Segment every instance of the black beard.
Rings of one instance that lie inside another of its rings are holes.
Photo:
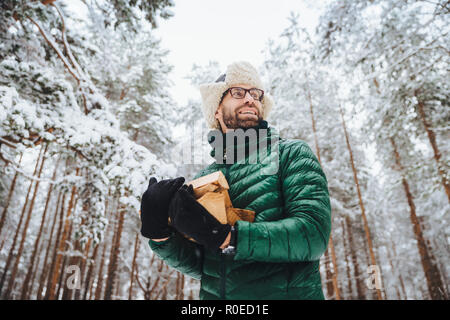
[[[228,114],[224,114],[223,116],[223,120],[228,129],[236,129],[241,128],[245,129],[257,126],[263,119],[259,114],[258,116],[258,120],[242,120],[237,118],[237,115]]]
[[[227,127],[227,128],[231,129],[246,128],[244,129],[256,126],[262,119],[263,118],[258,116],[258,120],[257,121],[253,120],[242,120],[231,117],[227,118],[229,119],[224,118],[224,122]]]

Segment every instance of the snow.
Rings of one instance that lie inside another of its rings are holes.
[[[317,34],[313,35],[291,16],[290,25],[268,42],[256,64],[277,104],[268,122],[286,138],[302,139],[321,152],[321,164],[327,177],[333,216],[333,239],[337,257],[338,279],[344,298],[355,298],[354,260],[349,259],[349,248],[355,249],[355,258],[360,270],[366,270],[366,240],[354,175],[339,108],[343,110],[353,159],[378,263],[381,268],[388,298],[397,298],[398,280],[402,275],[406,289],[401,298],[430,297],[410,216],[410,207],[405,194],[403,179],[408,180],[417,214],[423,224],[424,234],[445,281],[449,270],[448,251],[450,228],[448,222],[448,201],[438,167],[445,171],[448,166],[448,84],[441,79],[448,74],[445,37],[445,23],[438,14],[430,24],[422,16],[430,17],[430,4],[375,0],[371,2],[331,2],[322,13]],[[60,11],[64,14],[71,51],[62,50],[60,32],[50,26],[59,26],[60,18],[55,10],[37,2],[29,4],[47,19],[35,17],[47,40],[25,20],[29,32],[25,33],[21,25],[11,21],[0,46],[0,152],[8,164],[0,160],[0,204],[5,203],[14,173],[19,172],[1,238],[0,267],[6,263],[18,221],[30,183],[41,182],[26,239],[27,244],[34,244],[50,186],[54,188],[50,196],[42,246],[49,244],[51,219],[66,211],[73,192],[76,203],[71,218],[73,232],[83,245],[90,239],[109,250],[117,224],[118,210],[125,210],[118,275],[119,297],[126,296],[135,237],[139,230],[140,199],[151,177],[162,179],[184,176],[188,179],[212,161],[206,141],[199,94],[192,85],[215,79],[224,66],[217,62],[204,60],[204,65],[187,65],[191,71],[185,80],[190,83],[189,94],[173,86],[169,57],[158,43],[153,31],[145,30],[134,36],[123,29],[105,28],[100,11],[79,16],[73,15],[61,5]],[[171,269],[155,267],[159,262],[144,244],[138,256],[139,278],[167,276]],[[442,163],[438,164],[417,108],[419,99],[426,99],[426,117],[436,135]],[[38,155],[48,145],[46,161],[40,178],[33,174]],[[17,279],[21,284],[30,256],[29,252],[23,254]],[[340,30],[324,41],[329,20],[339,23]],[[85,251],[75,250],[75,238],[70,238],[67,256],[81,256]],[[395,163],[391,138],[396,140],[403,171]],[[185,290],[198,290],[199,283],[185,280]],[[65,205],[56,203],[59,192],[65,192]],[[325,60],[320,59],[327,44],[331,53]],[[176,52],[185,60],[193,46],[187,51]],[[311,106],[317,130],[312,130]],[[43,254],[38,275],[45,269]],[[59,158],[56,178],[51,178]],[[414,95],[417,88],[423,90],[423,95]],[[178,13],[166,7],[163,13]],[[93,266],[99,264],[100,249]],[[353,236],[353,244],[349,243],[349,231]],[[367,291],[367,298],[373,298],[373,292]],[[350,279],[346,278],[347,270],[352,273]],[[136,297],[143,293],[136,288]]]

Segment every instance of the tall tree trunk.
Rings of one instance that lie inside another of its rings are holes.
[[[40,246],[41,251],[40,249],[38,256],[37,254],[37,260],[35,264],[35,267],[33,271],[32,276],[30,280],[30,284],[26,299],[28,300],[32,293],[35,286],[35,281],[38,269],[41,261],[42,255],[41,256],[42,250],[42,246]]]
[[[92,241],[92,240],[93,239],[89,238],[86,244],[84,250],[84,254],[82,258],[81,256],[80,275],[81,288],[75,291],[74,300],[79,300],[80,298],[81,290],[87,290],[87,283],[81,280],[85,278],[84,277],[86,266],[87,261],[89,257],[89,253]]]
[[[115,291],[114,295],[115,297],[119,297],[120,285],[121,278],[121,274],[116,272],[115,279],[114,278],[114,283],[113,287]]]
[[[46,269],[48,256],[53,237],[53,231],[55,226],[61,200],[61,193],[62,192],[58,191],[56,203],[56,209],[51,222],[47,223],[47,226],[44,225],[43,235],[44,233],[44,239],[48,239],[47,243],[44,241],[41,242],[39,246],[39,253],[37,254],[38,260],[36,267],[33,273],[31,283],[31,289],[27,293],[24,299],[30,299],[33,293],[33,286],[34,280],[35,282],[38,277],[39,272],[39,268],[42,264],[43,267],[39,279],[38,288],[38,292],[42,288],[41,284],[45,283],[42,279]],[[41,265],[40,262],[43,254],[44,256],[44,261]]]
[[[112,233],[112,238],[110,243],[108,259],[104,261],[106,262],[107,260],[108,264],[106,269],[105,278],[105,287],[103,295],[103,299],[106,300],[105,298],[106,294],[106,287],[109,280],[110,275],[111,277],[110,270],[111,266],[110,264],[113,258],[115,247],[115,245],[118,233],[119,224],[119,220],[115,214],[120,210],[119,207],[119,201],[117,198],[117,201],[116,210],[110,214],[112,215],[110,220],[115,221],[112,225],[113,228],[111,229]]]
[[[103,286],[103,270],[107,248],[107,242],[105,241],[103,246],[103,250],[99,268],[98,272],[97,279],[95,294],[94,299],[96,300],[100,300],[101,298]]]
[[[56,232],[56,237],[52,252],[51,265],[49,269],[48,270],[48,276],[45,293],[44,299],[47,300],[49,299],[50,289],[53,280],[52,275],[56,265],[57,257],[62,235],[62,231],[64,226],[64,219],[66,200],[66,193],[64,193],[63,196],[62,204],[59,217],[58,228]]]
[[[7,213],[7,211],[9,207],[13,192],[14,192],[15,186],[19,173],[20,172],[16,171],[13,179],[11,183],[6,202],[2,212],[2,215],[0,219],[0,235],[1,237],[2,230],[6,219]],[[23,153],[21,153],[19,161],[19,165],[21,164]],[[1,250],[3,248],[0,248],[0,252]]]
[[[118,264],[118,258],[120,250],[120,243],[122,231],[123,229],[124,219],[126,208],[124,204],[119,210],[119,215],[118,226],[114,243],[112,254],[110,258],[108,269],[108,276],[106,284],[105,293],[105,300],[111,300],[113,292],[114,286],[114,282],[116,275]]]
[[[327,298],[331,300],[334,296],[334,292],[333,273],[331,270],[330,263],[331,265],[331,261],[330,252],[329,254],[330,249],[328,248],[327,248],[324,253],[324,257],[323,261],[325,269],[325,284],[327,291]]]
[[[50,183],[48,189],[46,201],[37,238],[36,238],[32,255],[29,264],[28,271],[23,282],[21,297],[22,300],[27,299],[30,282],[30,279],[32,275],[32,271],[34,270],[34,265],[37,252],[38,254],[38,249],[43,230],[46,220],[46,216],[53,188],[53,183]],[[60,159],[60,157],[56,163],[54,171],[52,177],[52,181],[54,181],[56,177],[58,166]]]
[[[401,272],[400,274],[399,272],[399,281],[402,291],[402,295],[403,293],[404,300],[407,300],[408,298],[405,287]],[[397,258],[396,248],[394,242],[392,242],[392,250],[395,258],[396,256]]]
[[[354,162],[352,149],[350,144],[345,122],[343,111],[339,104],[339,108],[341,116],[344,133],[345,134],[346,144],[349,152],[351,165],[353,171],[353,175],[357,191],[360,206],[361,210],[361,214],[363,221],[364,229],[367,242],[369,248],[370,258],[371,263],[373,266],[377,266],[377,262],[376,262],[372,240],[370,233],[370,230],[366,216],[365,211],[364,205],[362,199],[359,183],[357,175],[357,171]],[[378,300],[382,300],[382,294],[380,289],[376,287],[377,296]],[[381,274],[377,276],[379,276],[380,280],[383,278]]]
[[[340,219],[342,231],[343,248],[345,260],[346,268],[347,284],[350,297],[354,296],[353,295],[352,285],[351,276],[350,261],[349,263],[348,256],[349,256],[347,240],[345,224],[343,219]]]
[[[93,281],[94,277],[93,278],[95,262],[96,261],[99,245],[100,244],[95,244],[94,247],[92,255],[90,261],[88,261],[88,265],[89,265],[86,277],[84,282],[85,286],[82,300],[87,300],[88,298],[88,292],[89,294],[89,299],[91,299],[91,289],[93,285]]]
[[[337,271],[336,256],[333,241],[332,232],[330,232],[329,243],[327,250],[325,252],[325,264],[326,274],[327,292],[329,297],[335,297],[336,300],[340,300],[340,290],[338,285],[337,276]],[[308,78],[306,73],[307,85],[307,94],[310,106],[311,121],[315,143],[318,160],[321,166],[322,166],[319,146],[316,127],[313,107]],[[331,254],[331,260],[333,264],[333,272],[331,271],[330,264],[329,254]]]
[[[358,261],[354,243],[353,240],[352,224],[351,223],[349,215],[345,216],[345,220],[347,228],[348,240],[351,256],[354,269],[354,277],[356,281],[357,297],[358,300],[365,300],[366,298],[364,290],[364,284],[361,280],[361,273],[359,270]]]
[[[180,283],[181,278],[180,280],[181,273],[179,272],[177,272],[176,285],[175,292],[175,296],[174,300],[179,300],[179,293],[181,284]]]
[[[50,230],[50,236],[48,241],[44,259],[44,265],[41,275],[39,279],[39,284],[38,291],[36,297],[37,300],[41,300],[43,296],[43,293],[47,278],[50,270],[52,270],[55,259],[50,260],[52,261],[50,268],[46,268],[48,261],[48,257],[51,253],[52,241],[55,227],[58,220],[58,215],[59,211],[64,212],[65,209],[60,209],[60,205],[63,208],[65,199],[65,193],[64,195],[59,191],[58,198],[58,204],[57,202],[55,213],[53,217],[52,226]],[[55,233],[55,247],[59,246],[58,245],[59,233]],[[59,224],[61,227],[61,222]]]
[[[54,234],[54,230],[57,224],[58,214],[61,209],[61,216],[58,229],[55,235],[55,242],[54,247],[57,248],[59,239],[60,231],[62,224],[63,214],[64,210],[65,196],[61,190],[58,190],[58,195],[56,208],[51,226],[48,237],[49,239],[47,245],[42,272],[40,277],[38,290],[36,298],[37,300],[41,300],[43,296],[43,291],[44,287],[47,282],[48,274],[53,268],[55,260],[55,255],[52,260],[50,268],[47,268],[48,262],[48,258],[51,253],[52,242]],[[69,159],[67,157],[65,160],[65,166],[63,171],[63,175],[66,175],[68,168]],[[48,285],[46,288],[46,292],[48,292]]]
[[[112,238],[113,236],[114,238],[114,232],[115,228],[113,227],[114,223],[110,223],[107,228],[105,236],[105,240],[104,242],[102,255],[100,264],[97,277],[96,287],[94,299],[96,300],[100,300],[102,296],[103,288],[103,270],[105,263],[105,259],[107,250],[107,246],[108,242],[110,242],[112,247],[114,241],[108,241],[109,235],[109,233],[113,232]],[[105,216],[109,216],[112,214],[108,214],[108,208],[110,196],[110,190],[108,193],[108,198],[106,199],[105,208]],[[109,211],[112,213],[117,211],[117,205],[114,209],[114,204],[112,205],[113,209]]]
[[[20,233],[20,231],[25,214],[29,199],[31,190],[33,185],[34,180],[31,180],[30,183],[22,210],[18,225],[17,226],[11,247],[8,256],[3,272],[2,276],[0,280],[0,294],[8,295],[8,291],[4,290],[4,285],[6,280],[6,276],[10,265],[15,254],[14,255],[17,240]],[[41,146],[40,152],[35,165],[33,176],[36,176],[43,151],[43,147]]]
[[[72,212],[75,194],[76,192],[76,186],[73,186],[65,221],[64,226],[63,232],[59,243],[58,252],[56,256],[55,266],[54,267],[51,274],[51,282],[48,295],[48,299],[52,300],[56,299],[56,286],[61,270],[61,265],[64,252],[66,244],[66,240],[68,239],[70,223],[70,217]],[[78,176],[80,168],[76,168],[76,175]]]
[[[158,285],[159,281],[161,277],[157,277],[152,286],[149,292],[149,295],[152,296],[156,289]],[[152,252],[152,257],[149,265],[149,269],[152,270],[154,261],[155,261],[155,256],[157,256],[153,253]],[[138,266],[137,264],[136,267],[136,273],[138,269],[137,270]],[[138,279],[138,275],[136,275],[136,279]],[[161,263],[162,263],[161,259],[160,262]]]
[[[184,298],[184,276],[181,272],[177,272],[177,278],[175,292],[175,300],[183,300]]]
[[[34,206],[35,201],[39,188],[40,180],[37,180],[35,186],[35,187],[25,222],[19,247],[15,262],[12,270],[6,293],[6,299],[10,299],[12,293],[16,282],[16,276],[20,260],[21,259],[24,245],[28,230],[28,228]],[[49,145],[50,144],[46,143],[43,153],[40,168],[38,172],[38,179],[40,179],[43,168],[45,163],[47,150]]]
[[[194,300],[194,293],[192,289],[194,283],[194,279],[190,278],[192,279],[189,279],[190,284],[190,288],[191,288],[189,292],[188,300]]]
[[[61,271],[57,280],[57,283],[55,287],[57,287],[54,300],[58,300],[61,295],[61,290],[64,290],[64,279],[66,274],[64,271],[66,267],[69,257],[65,255],[64,255],[62,259]]]
[[[333,266],[333,275],[332,279],[333,283],[333,287],[335,292],[335,299],[337,300],[341,300],[341,296],[340,289],[338,284],[337,275],[338,274],[336,256],[334,246],[332,235],[332,233],[330,233],[329,246],[330,249]]]
[[[184,300],[184,287],[185,279],[184,274],[180,273],[179,272],[180,277],[179,282],[180,283],[179,286],[177,295],[177,299],[180,300]]]
[[[134,252],[132,263],[131,273],[130,278],[130,283],[129,294],[128,299],[131,300],[132,298],[134,274],[135,273],[137,254],[138,254],[140,241],[139,240],[139,232],[137,232],[136,235],[135,239]]]
[[[392,136],[390,139],[394,152],[396,165],[402,177],[402,182],[410,210],[410,217],[413,227],[414,234],[417,241],[417,244],[421,260],[427,283],[429,294],[432,300],[445,300],[445,289],[442,282],[438,268],[433,262],[430,256],[417,215],[413,196],[410,190],[408,181],[406,179],[397,146]]]
[[[437,164],[439,175],[440,173],[442,183],[448,198],[449,203],[450,201],[450,183],[447,177],[447,173],[445,171],[445,166],[441,159],[442,155],[437,145],[435,133],[428,122],[424,109],[424,105],[423,101],[419,98],[419,90],[415,90],[414,94],[418,101],[418,112],[427,133],[431,147],[433,148],[434,158]]]
[[[446,287],[441,271],[438,266],[436,259],[433,253],[433,247],[430,240],[429,239],[425,239],[425,246],[426,246],[430,261],[436,271],[434,272],[436,272],[435,276],[439,277],[440,281],[441,284],[442,282],[442,287],[441,289],[444,301],[448,299]],[[422,231],[423,234],[428,229],[431,227],[427,224],[424,216],[420,216],[422,217],[416,217],[418,218],[418,222]]]

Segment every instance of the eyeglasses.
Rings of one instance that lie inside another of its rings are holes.
[[[243,99],[245,96],[248,91],[250,95],[253,99],[257,100],[262,101],[262,100],[264,96],[264,91],[260,89],[254,88],[247,89],[239,87],[232,87],[225,91],[224,93],[224,97],[228,91],[229,91],[232,97],[238,99]]]

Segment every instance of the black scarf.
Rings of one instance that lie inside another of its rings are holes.
[[[253,145],[251,149],[250,146],[250,136],[244,135],[245,139],[240,141],[239,140],[236,135],[236,132],[232,131],[225,133],[218,129],[212,130],[208,133],[208,141],[213,149],[211,150],[210,155],[215,159],[217,163],[225,163],[227,157],[230,158],[230,152],[234,152],[234,162],[240,162],[241,159],[237,157],[242,155],[246,158],[255,151],[256,151],[260,144],[260,138],[264,139],[268,139],[270,145],[270,129],[266,120],[261,120],[256,126],[248,128],[241,128],[244,134],[249,132],[246,132],[251,129],[255,130],[256,136],[256,146]],[[216,155],[216,147],[214,143],[216,137],[222,137],[223,152],[221,156],[220,152]],[[267,134],[260,137],[260,129],[266,129]],[[243,154],[242,152],[242,148],[246,148]],[[250,148],[252,151],[252,153],[250,153]]]

